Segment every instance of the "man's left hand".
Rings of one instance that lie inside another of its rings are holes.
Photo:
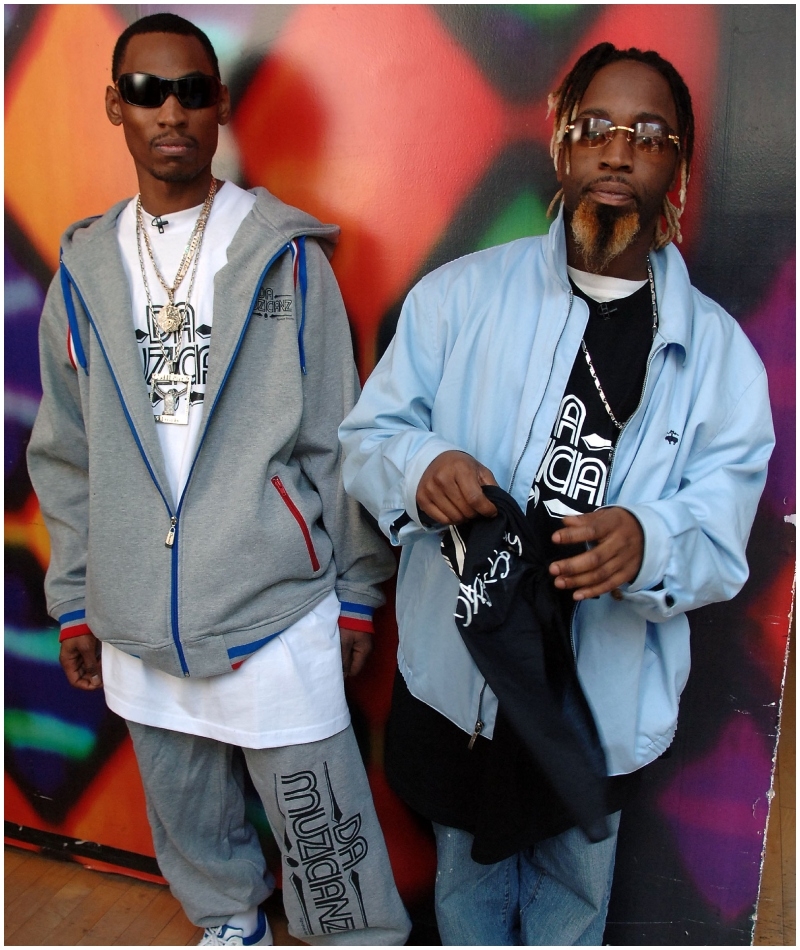
[[[607,507],[584,515],[564,517],[563,527],[553,534],[552,539],[555,544],[571,544],[588,542],[591,546],[586,552],[564,560],[551,563],[549,569],[557,588],[574,590],[573,599],[577,601],[616,591],[619,585],[633,580],[639,572],[643,559],[644,537],[640,523],[630,512],[618,507]]]
[[[350,629],[340,626],[340,634],[343,674],[345,678],[358,675],[371,651],[373,646],[371,633]]]

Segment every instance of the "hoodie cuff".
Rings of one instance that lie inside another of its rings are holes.
[[[339,620],[339,626],[349,629],[370,633],[374,633],[373,618],[374,608],[368,606],[355,603],[342,601]]]
[[[59,642],[76,637],[88,634],[92,632],[86,623],[85,610],[81,609],[62,614],[58,619],[60,627]]]

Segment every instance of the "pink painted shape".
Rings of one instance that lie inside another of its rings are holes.
[[[738,714],[724,729],[715,748],[707,757],[684,768],[661,794],[658,805],[674,833],[678,850],[688,874],[700,894],[728,923],[756,904],[762,847],[768,809],[767,797],[772,771],[771,741],[757,732],[750,716]]]
[[[746,332],[766,366],[776,437],[776,447],[770,462],[765,497],[773,510],[781,516],[796,512],[795,478],[796,472],[795,400],[796,394],[795,362],[796,342],[796,262],[793,256],[778,269],[766,298],[755,312],[743,322]]]

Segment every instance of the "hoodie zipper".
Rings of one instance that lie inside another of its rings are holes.
[[[173,547],[176,528],[177,522],[177,517],[173,516],[170,520],[170,527],[167,535],[165,541],[165,546],[170,548]]]
[[[171,633],[184,677],[190,676],[181,641],[178,614],[178,522],[188,486],[209,428],[212,415],[218,403],[241,346],[255,307],[259,291],[268,271],[279,257],[291,247],[290,240],[278,250],[268,262],[260,274],[242,330],[213,404],[209,411],[203,436],[197,447],[194,459],[176,510],[172,512],[172,506],[160,486],[139,438],[96,325],[75,280],[62,261],[62,266],[77,294],[88,320],[93,328],[117,392],[125,416],[137,447],[153,482],[163,501],[170,519],[169,529],[165,539],[165,546],[171,549]]]

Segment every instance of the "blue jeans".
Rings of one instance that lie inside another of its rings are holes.
[[[580,829],[574,828],[537,844],[503,861],[489,865],[477,864],[470,856],[473,838],[468,832],[433,823],[437,846],[437,867],[435,897],[437,921],[443,945],[529,945],[601,945],[612,881],[620,812],[607,817],[611,834],[606,840],[592,845]]]

